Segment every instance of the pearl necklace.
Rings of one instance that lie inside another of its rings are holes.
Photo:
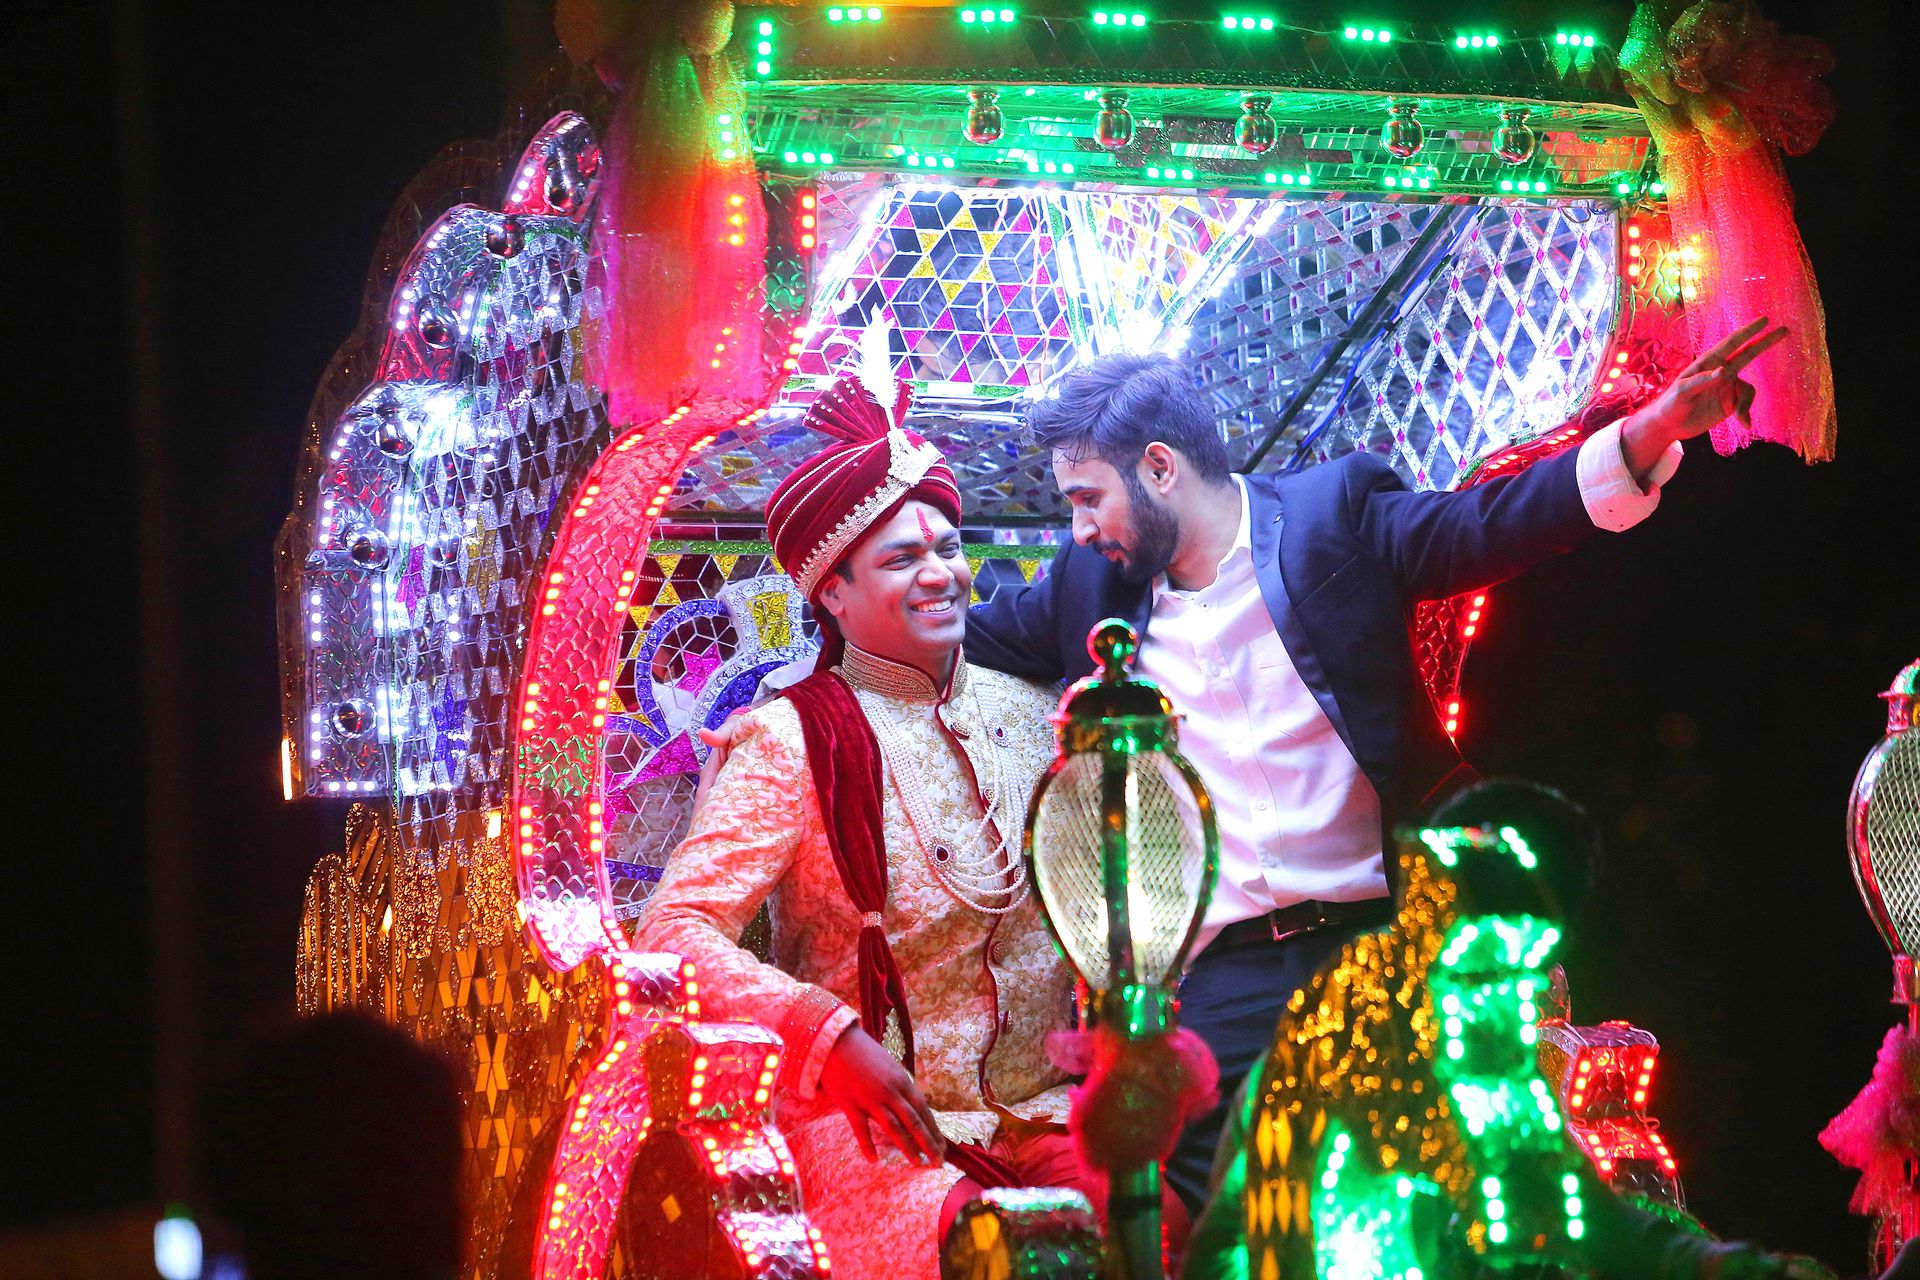
[[[936,830],[929,802],[912,764],[912,756],[903,734],[903,717],[879,695],[880,706],[869,707],[869,721],[927,869],[943,890],[964,906],[990,916],[1006,915],[1024,903],[1030,889],[1018,840],[1008,834],[1022,829],[1021,816],[1008,814],[1011,789],[1005,786],[999,746],[988,745],[989,778],[979,779],[983,813],[977,823],[967,820],[958,834]],[[967,690],[976,723],[984,723],[971,689]]]

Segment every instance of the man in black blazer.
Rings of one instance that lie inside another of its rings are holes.
[[[1411,492],[1382,459],[1358,453],[1295,475],[1232,475],[1216,419],[1184,369],[1168,357],[1117,355],[1095,360],[1032,409],[1030,427],[1072,509],[1073,543],[1059,551],[1046,576],[973,609],[964,649],[970,661],[1028,678],[1059,681],[1090,673],[1087,633],[1103,617],[1127,618],[1142,636],[1138,670],[1164,687],[1185,721],[1180,743],[1213,793],[1222,833],[1221,876],[1180,994],[1183,1022],[1214,1050],[1227,1098],[1266,1048],[1285,1002],[1350,936],[1383,925],[1391,909],[1383,857],[1392,830],[1466,770],[1422,694],[1407,628],[1412,605],[1487,586],[1574,547],[1598,529],[1623,530],[1650,513],[1687,440],[1751,405],[1752,390],[1738,371],[1784,335],[1761,319],[1704,354],[1650,405],[1590,436],[1580,447],[1462,491]],[[1203,1196],[1225,1106],[1189,1127],[1167,1169],[1168,1182],[1196,1209]]]

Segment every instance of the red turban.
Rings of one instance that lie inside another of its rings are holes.
[[[900,383],[891,412],[885,410],[864,383],[850,376],[838,379],[810,408],[802,425],[838,440],[796,467],[772,494],[767,507],[767,535],[779,562],[807,598],[812,599],[818,585],[868,531],[889,518],[908,499],[928,502],[958,526],[962,500],[953,473],[935,446],[898,426],[910,402],[910,389]]]

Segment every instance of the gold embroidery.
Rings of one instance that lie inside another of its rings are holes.
[[[699,971],[703,1016],[778,1019],[797,996],[794,979],[858,1007],[857,939],[863,915],[848,899],[834,864],[809,776],[797,713],[782,699],[748,713],[749,732],[710,792],[691,843],[671,860],[645,920],[643,945],[690,955]],[[1069,1020],[1074,986],[1031,899],[997,921],[956,907],[920,859],[908,818],[890,783],[884,789],[883,832],[888,854],[888,894],[883,926],[904,980],[915,1041],[915,1077],[944,1135],[984,1142],[1018,1119],[1040,1123],[1064,1123],[1070,1102],[1062,1073],[1045,1057],[1045,1037]],[[892,1152],[871,1163],[859,1150],[845,1116],[824,1096],[801,1099],[787,1093],[778,1112],[814,1219],[845,1274],[897,1274],[902,1238],[936,1259],[938,1212],[957,1172],[911,1165]],[[912,699],[894,698],[908,760],[937,816],[978,817],[979,807],[959,753],[982,775],[991,773],[989,752],[1000,752],[1003,783],[1025,794],[1051,757],[1054,693],[997,673],[961,667],[954,683],[963,688],[968,737],[948,736],[935,718],[958,710],[936,701],[923,677]],[[774,970],[730,945],[735,929],[769,891]],[[871,1230],[877,1205],[900,1230],[884,1234]],[[690,927],[695,916],[719,916],[703,929]],[[861,701],[886,696],[862,689]]]
[[[933,704],[943,699],[932,678],[918,668],[869,653],[849,644],[837,670],[854,690],[875,693],[887,698],[910,703]],[[959,660],[955,665],[950,686],[945,696],[948,701],[957,698],[967,690],[967,664]]]

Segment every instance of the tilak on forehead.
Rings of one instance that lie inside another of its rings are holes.
[[[911,388],[894,378],[884,330],[870,329],[862,340],[862,366],[857,375],[842,375],[810,406],[802,425],[835,441],[798,465],[775,490],[767,506],[767,532],[776,556],[803,594],[811,600],[827,575],[869,531],[888,520],[909,498],[923,501],[959,525],[962,505],[956,479],[937,448],[902,426],[911,402]],[[916,512],[921,532],[931,541],[936,537],[924,511]]]
[[[915,513],[920,529],[924,537],[930,542],[935,541],[935,534],[926,515],[924,508],[916,508]]]

